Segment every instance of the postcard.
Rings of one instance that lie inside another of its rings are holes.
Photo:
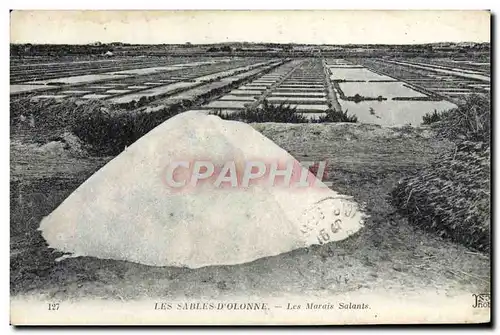
[[[490,11],[336,11],[332,10],[230,11],[43,11],[13,10],[10,14],[10,321],[13,326],[36,325],[324,325],[489,323],[491,303],[491,106]]]

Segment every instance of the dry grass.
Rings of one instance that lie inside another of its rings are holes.
[[[270,104],[267,100],[263,100],[262,106],[254,109],[247,109],[231,114],[218,111],[211,113],[227,120],[234,120],[246,122],[269,122],[292,123],[307,123],[308,119],[301,114],[297,112],[296,107],[292,107],[291,105],[284,102],[280,104]]]
[[[440,156],[419,172],[402,179],[397,187],[391,192],[393,205],[415,225],[436,232],[441,236],[450,238],[474,249],[489,252],[490,248],[490,212],[491,190],[490,179],[490,128],[491,116],[489,96],[474,95],[467,98],[458,108],[445,112],[424,116],[424,121],[431,124],[441,137],[447,138],[455,142],[455,149]]]
[[[437,122],[441,120],[441,114],[436,111],[438,110],[434,110],[435,111],[431,113],[427,113],[423,116],[423,120],[422,124],[424,125],[428,125]]]
[[[343,122],[354,123],[358,122],[358,120],[357,116],[353,115],[349,115],[347,110],[343,112],[342,111],[338,111],[335,109],[329,108],[326,112],[326,116],[321,116],[316,120],[312,121],[315,122],[319,123],[330,122]]]
[[[298,112],[296,108],[285,102],[278,104],[271,104],[266,100],[264,100],[261,107],[254,109],[247,109],[234,113],[226,113],[220,110],[210,113],[226,120],[234,120],[252,123],[266,122],[289,123],[293,124],[298,123],[315,123],[338,122],[343,122],[356,123],[358,120],[355,115],[349,115],[347,111],[343,112],[330,108],[326,111],[326,115],[318,118],[309,119]]]
[[[462,103],[456,108],[447,111],[437,112],[436,111],[432,114],[428,114],[423,117],[424,124],[432,124],[435,129],[442,135],[454,140],[465,140],[485,142],[490,142],[491,126],[491,96],[488,94],[475,94],[466,97]]]
[[[118,154],[148,132],[156,127],[168,119],[178,114],[183,108],[182,104],[174,104],[150,113],[146,112],[138,113],[140,112],[129,113],[125,112],[118,114],[109,112],[105,110],[98,110],[90,111],[77,117],[76,122],[71,125],[71,131],[86,143],[90,145],[95,153],[101,155],[109,155]]]
[[[414,176],[402,179],[392,194],[392,202],[399,212],[407,216],[411,222],[423,228],[437,232],[440,236],[449,237],[474,249],[489,252],[490,245],[490,151],[488,146],[483,143],[464,142],[457,146],[455,151],[446,154],[438,158],[427,167]]]
[[[10,109],[11,117],[11,127],[23,130],[30,130],[34,137],[40,137],[38,142],[46,142],[68,131],[74,134],[85,143],[94,155],[105,156],[118,154],[126,147],[166,120],[184,110],[185,106],[181,103],[170,104],[153,112],[115,110],[106,101],[98,100],[91,100],[82,103],[72,99],[66,99],[62,101],[52,99],[33,101],[29,96],[27,98],[13,102]],[[50,134],[49,139],[46,135]]]

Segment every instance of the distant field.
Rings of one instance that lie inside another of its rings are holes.
[[[146,106],[157,108],[185,101],[195,109],[226,112],[259,107],[264,100],[274,104],[284,103],[295,107],[299,112],[322,117],[329,108],[346,111],[357,116],[360,122],[388,125],[419,125],[424,114],[439,110],[453,108],[464,96],[474,93],[487,93],[490,89],[489,64],[473,60],[413,58],[409,59],[353,58],[347,59],[318,57],[298,59],[196,56],[192,57],[123,57],[108,59],[76,59],[72,62],[68,59],[58,62],[46,58],[11,62],[11,100],[28,96],[35,100],[54,99],[58,100],[73,99],[84,101],[95,99],[105,100],[118,109],[134,110]]]

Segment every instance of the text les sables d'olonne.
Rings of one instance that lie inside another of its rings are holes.
[[[315,310],[331,310],[335,309],[342,310],[359,310],[370,309],[370,305],[363,303],[341,302],[336,304],[332,303],[317,303],[309,302],[304,304],[288,303],[284,305],[277,305],[271,306],[270,304],[263,302],[241,303],[225,303],[203,302],[187,302],[181,303],[159,302],[154,303],[154,310],[180,310],[178,311],[187,310],[232,310],[236,311],[241,310],[269,310],[273,308],[287,310],[298,310],[302,309]]]

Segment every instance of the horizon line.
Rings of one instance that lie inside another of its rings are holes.
[[[250,44],[267,44],[288,45],[292,44],[297,45],[331,46],[347,46],[345,45],[354,46],[362,45],[381,46],[392,46],[415,45],[444,44],[442,43],[453,44],[469,43],[480,44],[491,44],[491,41],[477,41],[466,40],[462,41],[438,41],[432,42],[410,43],[345,43],[323,44],[292,42],[258,42],[238,41],[228,42],[198,43],[193,43],[188,41],[180,43],[171,43],[167,42],[161,43],[138,43],[118,41],[107,42],[97,41],[85,43],[47,43],[25,42],[11,42],[10,45],[30,44],[37,45],[89,45],[97,43],[104,45],[116,43],[120,43],[128,45],[142,45],[146,46],[165,45],[192,45],[190,46],[203,45],[228,44],[239,44],[243,43]]]

